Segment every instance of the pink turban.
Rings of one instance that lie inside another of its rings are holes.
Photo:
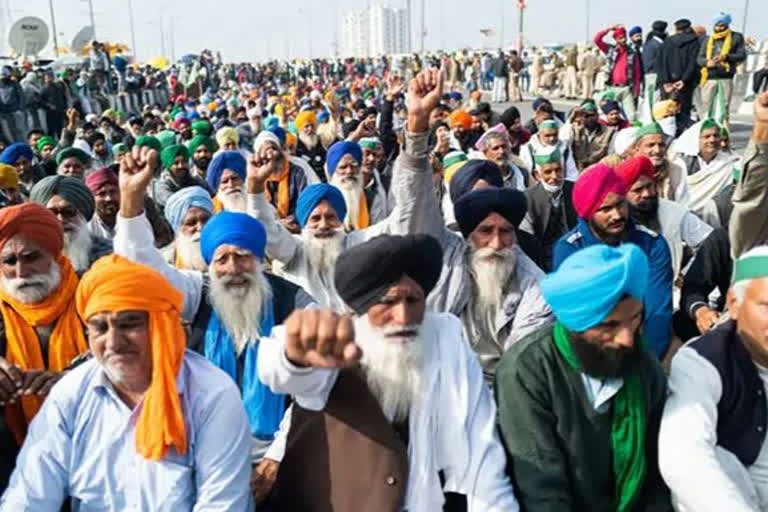
[[[604,164],[597,164],[592,167],[580,175],[574,186],[572,194],[572,199],[574,207],[579,217],[588,220],[593,216],[609,193],[613,192],[621,196],[626,195],[626,186],[617,173],[610,167]]]
[[[108,185],[113,185],[118,186],[118,177],[110,167],[103,167],[89,174],[85,179],[85,184],[94,196],[100,191],[103,186]]]
[[[629,158],[616,166],[615,171],[622,179],[627,190],[633,186],[640,176],[645,176],[653,180],[654,178],[654,167],[652,161],[647,157],[642,155]]]

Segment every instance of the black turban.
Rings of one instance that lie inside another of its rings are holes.
[[[653,22],[652,27],[653,30],[662,33],[666,31],[668,25],[666,21],[658,20]]]
[[[619,105],[618,102],[617,102],[613,100],[609,100],[603,104],[601,108],[602,108],[603,113],[607,115],[608,114],[614,111],[619,111],[621,110]]]
[[[516,106],[512,106],[507,109],[500,115],[500,120],[508,130],[521,116],[519,111]]]
[[[369,308],[375,304],[406,274],[420,285],[426,298],[437,282],[442,270],[442,248],[436,239],[427,235],[410,235],[404,236],[380,235],[362,244],[353,247],[342,252],[336,261],[335,268],[334,284],[339,295],[350,308],[358,314],[365,314]]]
[[[453,203],[471,191],[478,180],[484,180],[492,186],[500,188],[503,186],[503,180],[500,168],[494,163],[488,160],[474,159],[468,161],[455,173],[451,179],[449,186],[450,198]]]
[[[691,21],[688,19],[678,19],[680,20],[675,21],[674,25],[677,30],[685,30],[689,29],[692,25]]]
[[[481,222],[487,218],[491,213],[496,213],[502,216],[517,229],[527,210],[527,201],[524,193],[514,189],[502,188],[488,188],[468,193],[454,203],[454,214],[460,229],[465,238],[469,236]]]

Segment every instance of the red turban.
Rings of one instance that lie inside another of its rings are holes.
[[[624,27],[621,27],[614,29],[613,34],[614,41],[615,40],[619,37],[623,37],[626,38],[626,30]]]
[[[622,180],[611,167],[604,164],[597,164],[592,167],[580,175],[574,186],[572,194],[572,201],[575,209],[580,218],[587,220],[591,218],[601,205],[608,193],[613,192],[621,196],[626,195],[626,188]]]
[[[26,239],[37,244],[41,249],[45,250],[55,257],[61,252],[63,245],[63,233],[61,224],[54,214],[44,207],[36,203],[24,203],[19,205],[7,207],[0,210],[0,251],[7,241],[19,234]]]
[[[119,184],[117,175],[108,167],[103,167],[89,174],[85,179],[85,185],[91,192],[95,196],[102,187],[109,184],[117,186]]]
[[[647,157],[642,155],[629,158],[615,167],[615,171],[622,179],[627,190],[634,185],[640,176],[645,176],[653,180],[654,178],[654,167],[652,161]]]
[[[190,120],[184,117],[182,117],[173,122],[173,129],[179,132],[182,131],[186,127],[192,126]]]

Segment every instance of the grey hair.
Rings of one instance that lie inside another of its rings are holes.
[[[501,133],[497,132],[493,132],[488,134],[483,138],[482,145],[482,150],[484,151],[488,149],[493,139],[501,139],[505,145],[509,146],[509,142],[507,138]]]

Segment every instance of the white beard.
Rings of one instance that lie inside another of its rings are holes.
[[[311,150],[315,148],[319,142],[319,136],[315,133],[309,136],[303,133],[299,133],[298,137],[308,150]]]
[[[248,341],[258,339],[260,335],[259,329],[261,322],[262,307],[267,300],[271,300],[271,292],[268,283],[258,268],[252,273],[243,275],[250,281],[246,287],[229,288],[225,286],[234,278],[243,276],[231,276],[217,277],[212,271],[210,275],[209,300],[220,320],[234,341],[236,350],[239,355]]]
[[[489,248],[476,249],[471,246],[470,265],[470,273],[474,280],[476,293],[475,301],[478,311],[498,311],[502,305],[504,288],[510,276],[515,269],[517,255],[511,247],[499,251]]]
[[[16,300],[24,304],[34,304],[39,303],[46,299],[53,291],[57,289],[61,281],[61,270],[59,265],[53,261],[48,272],[44,274],[40,274],[23,278],[14,278],[8,279],[0,274],[0,285],[6,293]]]
[[[180,260],[183,269],[205,271],[207,267],[202,257],[200,247],[200,231],[191,235],[187,235],[180,231],[176,238],[176,254]]]
[[[247,208],[246,203],[245,188],[241,188],[219,193],[217,196],[221,202],[225,211],[245,213]]]
[[[400,423],[407,419],[412,405],[416,404],[420,399],[422,375],[422,358],[424,341],[420,333],[421,326],[375,328],[371,326],[367,315],[355,318],[355,339],[362,351],[361,365],[365,373],[369,388],[378,401],[384,414],[390,422]],[[404,339],[392,338],[386,334],[411,329],[415,334]]]
[[[359,214],[361,197],[364,192],[360,176],[348,176],[342,179],[338,174],[334,174],[330,183],[341,191],[347,207],[347,213],[344,220],[344,227],[350,231],[355,229]]]
[[[64,231],[63,235],[64,247],[63,252],[69,259],[76,272],[82,272],[88,269],[90,265],[90,255],[93,242],[84,217],[78,213],[77,227],[74,232],[68,231]]]
[[[336,260],[343,249],[343,244],[345,236],[343,228],[339,228],[331,238],[319,238],[315,236],[313,230],[305,229],[301,233],[310,267],[320,273],[324,273],[332,279],[335,264]]]

